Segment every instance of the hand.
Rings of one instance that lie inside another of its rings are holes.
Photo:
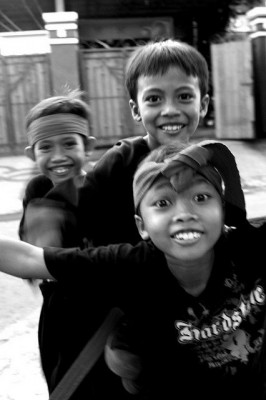
[[[31,244],[41,247],[47,246],[62,247],[63,245],[63,229],[65,218],[65,211],[59,207],[59,205],[52,201],[45,199],[33,201],[29,204],[25,212],[24,223],[24,240]]]

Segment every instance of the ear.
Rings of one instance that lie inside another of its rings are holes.
[[[139,112],[139,108],[136,102],[131,99],[130,98],[129,104],[131,111],[132,116],[135,121],[137,122],[141,121],[141,116]]]
[[[147,240],[149,239],[149,235],[147,231],[145,229],[143,220],[140,216],[135,214],[135,216],[134,216],[138,231],[140,235],[143,240]]]
[[[89,156],[93,150],[95,146],[96,142],[96,138],[92,136],[90,136],[86,139],[85,144],[85,148],[86,156]]]
[[[210,98],[208,94],[206,94],[201,100],[200,113],[200,117],[203,118],[206,116],[208,110],[209,102]]]
[[[30,159],[33,161],[36,161],[33,147],[31,146],[27,146],[24,150],[24,154]]]

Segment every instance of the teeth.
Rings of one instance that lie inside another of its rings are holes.
[[[188,240],[198,239],[201,235],[201,233],[197,232],[181,232],[175,235],[175,237],[176,239],[185,241]]]
[[[165,131],[177,131],[181,130],[182,126],[183,125],[166,125],[162,126],[162,129]]]
[[[62,174],[66,173],[69,169],[70,168],[63,167],[59,167],[57,168],[53,168],[53,171],[58,174]]]

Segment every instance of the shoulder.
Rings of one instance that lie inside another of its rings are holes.
[[[132,175],[140,161],[149,153],[149,149],[145,141],[141,135],[137,137],[123,139],[118,142],[108,150],[106,152],[97,162],[92,170],[88,172],[86,177],[86,181],[95,179],[99,182],[100,180],[113,179],[117,176],[126,175]]]
[[[103,166],[111,163],[115,165],[117,163],[123,164],[125,166],[129,165],[136,160],[139,162],[139,159],[146,155],[150,151],[145,141],[141,135],[137,137],[127,138],[119,141],[105,153],[102,157],[96,164],[95,168],[102,168]]]
[[[51,180],[44,175],[40,174],[32,178],[28,183],[26,187],[25,192],[24,199],[25,197],[29,201],[34,198],[41,198],[45,196],[47,192],[53,188],[53,184]]]

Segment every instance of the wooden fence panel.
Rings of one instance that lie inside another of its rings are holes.
[[[254,138],[254,117],[255,119],[252,68],[252,58],[251,45],[249,40],[243,40],[211,45],[212,72],[212,78],[214,95],[216,138],[239,139],[250,139]]]
[[[50,54],[41,54],[41,55],[0,57],[0,124],[1,129],[0,138],[0,153],[4,153],[11,150],[13,152],[20,151],[27,144],[27,140],[25,126],[25,117],[28,112],[36,103],[52,94],[52,86],[50,62]]]
[[[117,140],[126,137],[145,134],[142,124],[136,124],[132,118],[124,83],[125,71],[125,66],[129,55],[132,51],[132,48],[121,48],[117,49],[81,50],[81,58],[80,62],[81,66],[81,80],[83,88],[88,94],[90,106],[92,111],[92,133],[97,139],[97,144],[112,144]]]

